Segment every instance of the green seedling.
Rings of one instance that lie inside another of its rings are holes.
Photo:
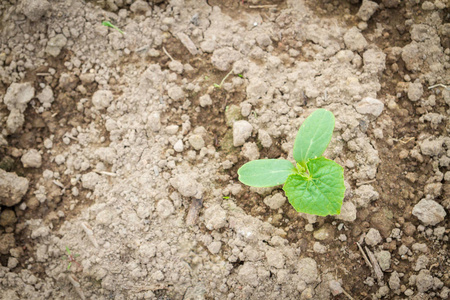
[[[122,34],[124,34],[124,32],[114,25],[109,21],[104,21],[103,20],[102,25],[112,28],[116,30]]]
[[[221,89],[226,79],[231,75],[232,71],[232,69],[222,80],[220,84],[215,83],[212,85],[216,88]],[[236,75],[240,77],[243,78],[243,75],[241,74]]]
[[[76,257],[81,256],[78,254],[71,254],[71,253],[70,249],[66,246],[67,257],[65,254],[62,258],[64,260],[68,260],[69,262],[68,267],[67,265],[67,270],[71,270],[70,269],[73,263],[77,264],[80,268],[82,268],[81,264],[76,261],[75,258]]]
[[[322,109],[318,109],[309,116],[300,127],[294,143],[293,155],[296,163],[295,167],[290,161],[282,159],[264,159],[251,161],[245,164],[238,170],[239,180],[246,185],[257,187],[270,187],[284,184],[283,189],[289,201],[296,211],[314,215],[323,216],[340,214],[345,190],[343,168],[337,163],[322,156],[331,140],[335,122],[334,115],[329,111]]]
[[[244,78],[243,74],[237,74],[240,78]]]

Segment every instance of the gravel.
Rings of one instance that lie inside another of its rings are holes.
[[[415,205],[411,213],[418,218],[424,225],[435,225],[439,223],[444,220],[447,215],[444,208],[440,204],[433,200],[422,199],[419,203]]]
[[[371,228],[370,228],[365,237],[365,243],[370,246],[374,246],[378,244],[382,241],[382,238],[380,233],[377,229]]]
[[[17,176],[16,174],[11,172],[7,172],[1,169],[0,170],[0,203],[5,206],[10,207],[20,202],[22,198],[26,193],[28,189],[29,185],[29,180],[26,178]]]
[[[355,103],[355,108],[359,113],[364,114],[369,114],[375,117],[376,117],[380,116],[384,108],[384,104],[379,100],[374,98],[366,97],[356,104]]]
[[[238,147],[244,145],[245,141],[250,137],[253,130],[253,126],[247,121],[243,120],[240,120],[233,123],[233,143],[234,147]]]
[[[22,156],[21,161],[24,167],[27,168],[37,168],[41,167],[42,163],[42,157],[38,150],[32,149],[30,149]]]

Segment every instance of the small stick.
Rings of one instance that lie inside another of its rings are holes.
[[[360,251],[361,252],[366,263],[371,269],[372,267],[372,266],[367,256],[359,243],[360,242],[356,242],[357,245]]]
[[[377,180],[375,179],[371,180],[362,182],[357,182],[356,185],[359,186],[375,182]]]
[[[57,180],[53,180],[52,182],[57,186],[63,189],[65,189],[64,185],[60,182]]]
[[[373,269],[376,276],[378,280],[379,285],[381,285],[383,282],[383,276],[384,276],[382,271],[374,254],[366,247],[365,246],[365,251],[366,251],[369,258],[373,266]]]
[[[96,171],[98,170],[94,171],[100,174],[110,176],[115,177],[118,175],[115,173],[103,171]]]
[[[350,300],[354,300],[354,298],[348,293],[343,289],[342,290],[343,294],[349,298]]]
[[[99,246],[96,240],[95,239],[93,232],[86,223],[82,222],[81,225],[81,226],[87,234],[88,238],[94,246],[95,248],[99,248]]]
[[[257,9],[260,8],[275,8],[278,6],[276,5],[250,5],[249,8]]]
[[[173,61],[174,61],[173,57],[168,53],[164,46],[162,48],[165,54]]]
[[[68,276],[69,281],[72,283],[73,287],[74,285],[75,290],[78,294],[82,300],[84,300],[86,299],[82,290],[81,291],[81,286],[77,279],[74,275],[70,274]]]
[[[51,74],[49,73],[36,73],[36,76],[51,76]]]
[[[186,224],[190,226],[193,225],[195,225],[197,222],[198,216],[203,203],[202,198],[199,199],[195,198],[191,202],[188,213],[186,217]]]
[[[443,84],[437,84],[435,85],[429,86],[428,89],[432,89],[438,87],[442,87],[446,89],[446,90],[450,90],[450,87]]]

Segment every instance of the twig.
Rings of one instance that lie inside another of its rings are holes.
[[[198,216],[203,203],[202,198],[199,199],[195,198],[191,202],[188,213],[186,217],[186,224],[189,226],[195,225],[197,222]]]
[[[49,73],[36,73],[36,76],[51,76],[51,74]]]
[[[82,222],[81,225],[81,226],[84,230],[86,233],[88,238],[94,246],[95,248],[99,248],[99,246],[93,234],[93,232],[86,223]]]
[[[98,170],[94,171],[100,174],[110,176],[115,177],[118,175],[115,173],[103,171],[96,171]]]
[[[82,300],[84,300],[86,299],[82,290],[81,291],[81,286],[77,279],[73,274],[69,274],[68,277],[69,281],[71,282],[75,289],[75,290],[78,294]]]
[[[382,271],[374,254],[366,247],[365,246],[365,250],[373,266],[373,269],[376,276],[378,280],[378,284],[381,285],[383,284],[383,276],[384,276]]]
[[[250,5],[249,8],[257,9],[260,8],[275,8],[278,6],[276,5]]]
[[[357,243],[356,243],[360,251],[361,252],[366,263],[370,268],[373,268],[372,265],[369,260],[367,256],[359,243],[358,241]]]
[[[429,86],[428,89],[432,89],[438,87],[442,87],[446,89],[446,90],[450,90],[450,87],[443,84],[434,84],[436,85]]]
[[[362,182],[358,182],[357,181],[356,186],[359,186],[372,183],[376,181],[376,179],[372,179],[372,180]]]
[[[225,81],[229,76],[230,74],[231,76],[232,71],[232,69],[222,80],[220,84],[221,85],[214,84],[214,87],[221,88]]]
[[[174,59],[167,51],[164,46],[162,48],[165,54],[173,61],[174,61]]]
[[[342,290],[343,294],[349,298],[350,300],[354,300],[354,298],[348,293],[343,289]]]

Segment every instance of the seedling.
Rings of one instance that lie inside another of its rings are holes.
[[[232,71],[232,69],[222,80],[220,84],[215,83],[212,85],[216,88],[217,88],[221,89],[226,79],[231,75]],[[243,75],[242,74],[238,74],[239,77],[243,78]]]
[[[124,34],[124,32],[114,25],[109,21],[104,21],[103,20],[102,25],[112,28],[116,30],[122,34]]]
[[[334,215],[340,213],[345,191],[343,168],[337,163],[322,156],[331,140],[335,122],[334,115],[329,111],[322,109],[318,109],[309,116],[300,127],[294,143],[293,155],[296,162],[295,167],[290,161],[282,159],[264,159],[251,161],[245,164],[238,170],[239,180],[246,185],[257,187],[270,187],[284,184],[283,188],[289,201],[296,211],[321,216]]]
[[[70,269],[73,263],[77,264],[80,268],[82,268],[81,264],[76,261],[75,258],[79,256],[79,254],[74,254],[72,255],[70,250],[66,245],[66,248],[67,256],[64,255],[62,258],[64,260],[68,260],[69,262],[68,267],[67,265],[67,270],[71,270]]]

